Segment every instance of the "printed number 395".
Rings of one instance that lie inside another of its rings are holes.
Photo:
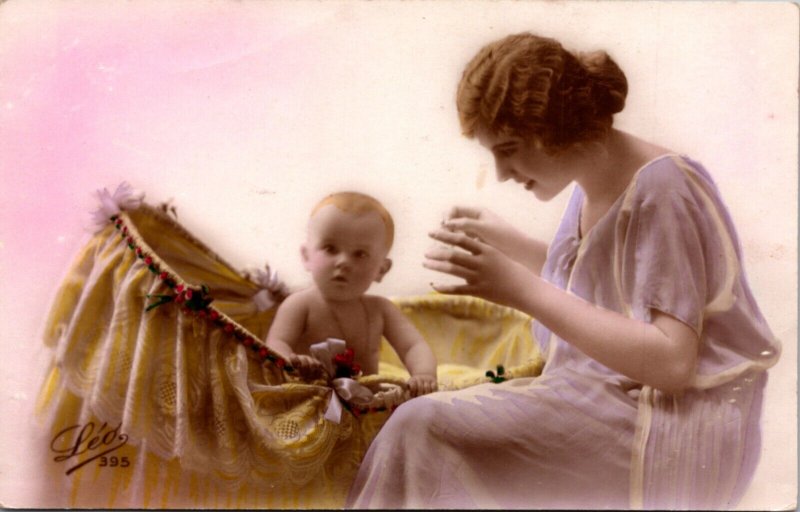
[[[108,457],[102,456],[104,457],[100,457],[100,467],[128,467],[130,464],[129,460],[127,456],[120,457],[114,456]]]

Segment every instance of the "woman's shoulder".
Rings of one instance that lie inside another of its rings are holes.
[[[657,204],[668,202],[674,203],[677,198],[692,203],[696,202],[699,191],[716,193],[716,188],[710,176],[701,165],[684,155],[676,153],[668,153],[655,158],[643,166],[635,176],[633,185],[630,189],[632,204],[638,203],[642,205]]]

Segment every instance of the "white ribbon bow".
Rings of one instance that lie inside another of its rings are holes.
[[[288,295],[285,284],[280,281],[277,271],[273,272],[267,263],[264,270],[257,268],[248,271],[248,274],[252,280],[262,288],[260,291],[255,294],[252,298],[260,312],[268,310],[275,304],[278,299]]]
[[[333,390],[323,418],[338,424],[340,422],[343,407],[341,401],[359,406],[368,406],[373,398],[373,392],[368,388],[360,384],[351,378],[337,378],[332,381]],[[345,352],[347,343],[343,340],[334,338],[329,338],[322,342],[311,345],[310,349],[311,355],[320,361],[331,376],[335,374],[333,359],[335,355]]]
[[[141,205],[144,198],[144,192],[134,190],[132,186],[123,180],[112,195],[106,188],[96,190],[100,205],[96,210],[92,212],[92,222],[95,227],[95,231],[99,231],[107,225],[111,216],[119,214],[123,210],[135,210]]]

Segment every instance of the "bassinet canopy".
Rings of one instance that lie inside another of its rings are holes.
[[[46,470],[62,485],[70,507],[341,507],[364,452],[397,403],[407,398],[404,381],[409,375],[384,339],[379,374],[353,378],[374,393],[371,403],[347,403],[338,423],[324,418],[335,392],[332,380],[303,381],[281,355],[267,348],[264,341],[277,306],[288,293],[271,269],[254,273],[240,273],[187,231],[163,208],[149,206],[125,183],[113,194],[100,192],[101,207],[95,215],[99,230],[78,255],[58,291],[45,328],[45,343],[55,350],[37,408],[52,439],[50,450],[63,456],[50,458]],[[445,390],[540,373],[543,362],[531,334],[529,316],[476,298],[434,294],[393,299],[431,345],[439,361],[439,388]],[[64,452],[93,433],[110,441],[108,457],[92,459],[98,451],[88,450],[65,461]]]

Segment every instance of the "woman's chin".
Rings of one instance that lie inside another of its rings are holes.
[[[531,187],[526,187],[526,191],[533,193],[537,200],[545,202],[550,200],[555,196],[550,191],[544,190],[538,185],[535,185]]]

